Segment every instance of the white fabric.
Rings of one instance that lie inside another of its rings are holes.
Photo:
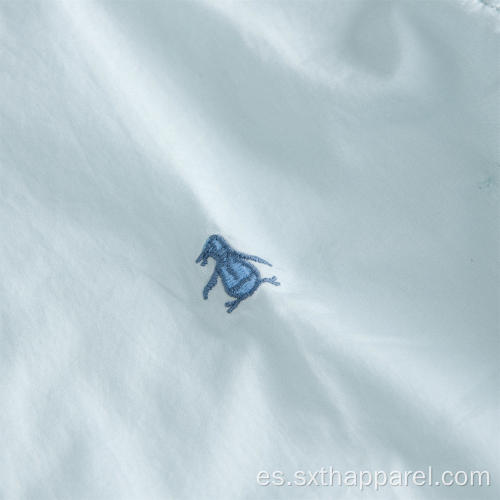
[[[98,2],[76,1],[0,2],[0,276],[0,499],[196,500],[365,498],[404,499],[498,499],[499,430],[498,421],[498,209],[499,119],[498,8],[493,1],[414,1]],[[351,488],[258,486],[258,471],[314,470],[332,466],[339,470],[382,469],[490,470],[491,488],[386,488],[381,492]],[[205,302],[201,294],[213,268],[194,264],[208,235],[220,233],[237,249],[269,260],[275,267],[258,266],[265,275],[277,274],[281,287],[263,286],[229,315],[223,305],[228,299],[219,282]]]

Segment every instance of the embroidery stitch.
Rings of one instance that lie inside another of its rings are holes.
[[[225,240],[221,235],[211,235],[204,244],[202,251],[196,261],[197,263],[201,262],[201,266],[206,266],[208,258],[212,257],[216,263],[214,272],[203,290],[203,298],[207,301],[209,292],[217,283],[218,278],[220,277],[225,290],[228,295],[237,300],[225,302],[225,307],[227,307],[227,313],[231,313],[238,306],[240,302],[253,294],[262,283],[269,283],[275,286],[280,286],[275,275],[270,278],[262,278],[258,269],[248,261],[252,261],[272,266],[270,263],[259,257],[245,254],[234,250]]]

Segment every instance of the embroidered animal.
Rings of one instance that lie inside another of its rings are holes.
[[[236,300],[224,303],[227,308],[227,313],[231,313],[238,306],[240,302],[253,294],[262,283],[269,283],[276,286],[280,285],[275,275],[270,278],[262,278],[258,269],[248,261],[252,261],[272,266],[270,263],[259,257],[245,254],[234,250],[225,240],[221,235],[211,235],[204,244],[202,251],[196,261],[203,266],[207,265],[208,258],[211,257],[215,260],[215,269],[207,284],[203,290],[203,298],[206,300],[210,291],[217,283],[219,276],[227,294]]]

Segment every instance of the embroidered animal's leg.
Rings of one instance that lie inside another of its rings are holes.
[[[230,313],[238,306],[242,299],[236,299],[236,300],[228,302],[225,303],[225,306],[228,307],[227,311],[225,312]]]
[[[265,264],[272,267],[272,264],[271,264],[265,260],[259,257],[242,253],[238,252],[237,255],[242,258],[248,260],[254,261],[260,263]]]
[[[280,286],[280,282],[277,281],[277,277],[275,276],[270,277],[272,278],[263,278],[261,281],[261,283],[269,283],[275,286]]]
[[[207,300],[209,291],[216,285],[218,277],[218,272],[215,270],[207,284],[204,288],[203,292],[203,296],[205,300]]]

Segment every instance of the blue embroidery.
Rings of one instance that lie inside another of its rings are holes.
[[[195,263],[201,262],[201,266],[207,265],[207,258],[212,257],[216,263],[215,269],[210,279],[203,290],[203,298],[206,300],[210,291],[217,283],[218,278],[220,277],[225,290],[228,295],[237,299],[224,303],[227,308],[227,313],[231,313],[239,304],[243,300],[252,295],[262,283],[269,283],[276,286],[280,285],[275,276],[262,279],[259,270],[252,264],[247,261],[253,261],[271,266],[270,263],[259,257],[245,254],[235,251],[225,240],[221,235],[211,235],[206,241],[201,253]]]

